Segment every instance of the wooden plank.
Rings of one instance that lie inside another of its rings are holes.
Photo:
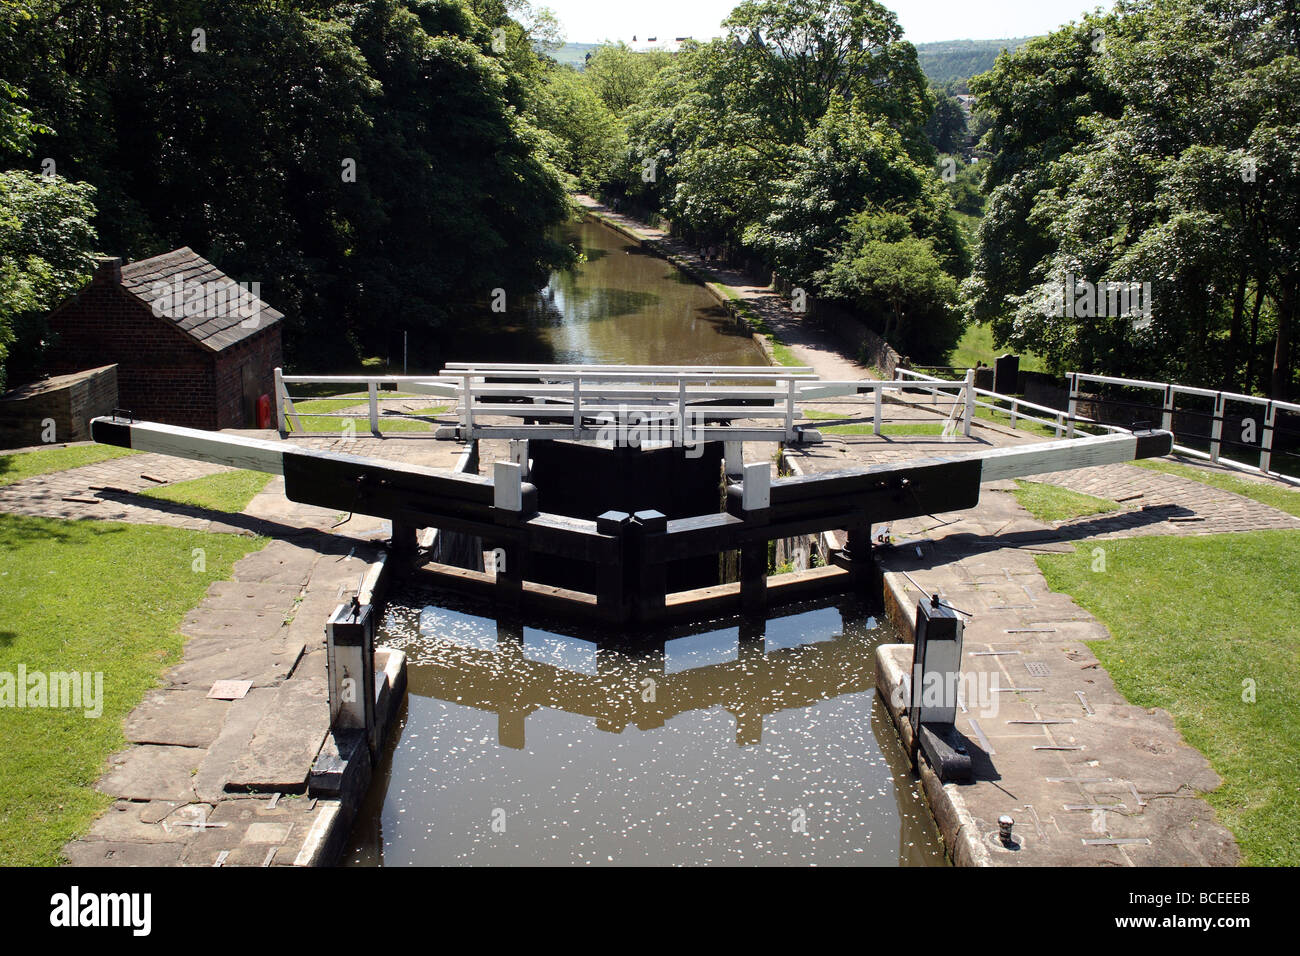
[[[1011,446],[983,452],[979,456],[983,463],[981,480],[985,482],[1087,467],[1131,461],[1136,457],[1137,438],[1129,433],[1076,439],[1070,439],[1019,446]]]
[[[124,423],[105,416],[91,420],[91,434],[95,441],[143,451],[274,474],[283,474],[283,456],[286,448],[295,447],[284,443],[176,426],[146,422]]]

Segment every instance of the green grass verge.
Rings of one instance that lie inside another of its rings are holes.
[[[881,436],[932,436],[942,434],[942,423],[917,423],[915,424],[881,424]],[[822,426],[818,430],[825,434],[833,434],[855,436],[874,435],[873,425],[869,423],[856,423],[854,424]]]
[[[1224,783],[1205,797],[1236,836],[1248,865],[1300,866],[1300,843],[1293,834],[1300,815],[1300,713],[1295,688],[1300,682],[1300,647],[1295,638],[1300,612],[1300,532],[1260,531],[1247,533],[1183,537],[1155,536],[1104,542],[1105,572],[1094,572],[1093,542],[1076,546],[1076,553],[1036,557],[1051,589],[1065,592],[1105,624],[1113,638],[1089,643],[1123,695],[1134,705],[1167,709],[1187,742],[1205,755]]]
[[[999,355],[1004,354],[1009,350],[995,348],[991,328],[988,324],[970,323],[966,328],[962,336],[946,356],[944,364],[956,367],[967,368],[973,367],[980,361],[991,366]],[[1046,371],[1045,362],[1041,357],[1031,352],[1021,352],[1019,368],[1023,371]]]
[[[943,422],[905,422],[901,423],[882,423],[881,435],[912,436],[941,435],[943,430]],[[874,428],[872,422],[822,426],[818,429],[824,434],[862,435],[874,435]],[[814,409],[804,409],[804,418],[813,421],[840,420],[854,416],[827,412]]]
[[[237,469],[142,491],[144,496],[226,513],[241,513],[272,478],[271,474]]]
[[[102,672],[102,715],[89,719],[82,709],[0,707],[0,865],[51,865],[60,862],[60,847],[83,831],[113,800],[92,789],[110,755],[126,746],[122,721],[166,668],[178,660],[184,640],[177,629],[185,614],[201,602],[211,582],[228,579],[235,560],[266,545],[266,539],[109,522],[63,521],[0,515],[0,674],[15,675],[22,664],[29,676],[36,672]],[[195,571],[197,549],[203,549],[204,571]]]
[[[6,485],[39,475],[63,471],[137,453],[132,450],[109,445],[93,444],[84,444],[4,455],[0,455],[0,486]]]
[[[1048,522],[1060,521],[1072,518],[1120,510],[1120,504],[1112,500],[1088,495],[1050,484],[1016,479],[1017,490],[1013,493],[1019,503],[1038,520]]]
[[[369,433],[369,418],[330,417],[328,413],[359,405],[358,401],[343,399],[313,400],[295,403],[304,433],[331,433],[342,432],[350,421],[358,434]],[[426,432],[435,427],[429,422],[379,415],[379,430],[381,434],[385,432]],[[432,416],[445,412],[448,406],[438,406],[417,410],[409,414]],[[290,434],[294,431],[292,416],[286,415],[286,423]]]
[[[1203,484],[1240,495],[1300,517],[1300,492],[1271,481],[1266,483],[1247,480],[1219,472],[1161,459],[1145,459],[1132,462],[1137,466],[1198,481]]]

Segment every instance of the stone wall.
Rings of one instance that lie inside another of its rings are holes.
[[[63,443],[90,440],[88,421],[95,416],[110,415],[118,402],[117,365],[107,365],[45,379],[16,388],[0,396],[0,448],[20,448],[51,442]],[[50,421],[53,425],[52,435],[48,429]]]

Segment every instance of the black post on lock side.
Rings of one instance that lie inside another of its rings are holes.
[[[909,716],[912,732],[913,761],[917,758],[917,748],[921,750],[942,782],[970,779],[971,763],[966,739],[955,728],[958,688],[960,684],[963,623],[954,610],[941,602],[937,594],[928,601],[920,600],[917,607]]]

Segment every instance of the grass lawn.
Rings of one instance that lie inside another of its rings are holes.
[[[1113,639],[1089,643],[1121,692],[1133,705],[1168,709],[1188,743],[1205,754],[1224,782],[1206,798],[1237,838],[1247,865],[1300,866],[1300,843],[1294,835],[1300,812],[1300,702],[1300,651],[1296,623],[1300,616],[1300,531],[1261,531],[1247,533],[1182,537],[1157,536],[1105,541],[1106,571],[1092,572],[1094,542],[1077,545],[1075,554],[1043,555],[1036,559],[1053,590],[1066,592],[1107,626]],[[1250,702],[1246,682],[1254,682],[1254,701]]]
[[[1013,493],[1019,503],[1024,507],[1038,520],[1048,522],[1060,521],[1072,518],[1120,510],[1120,504],[1112,500],[1076,492],[1053,484],[1016,479],[1017,490]]]
[[[918,436],[942,434],[943,422],[904,422],[902,423],[882,423],[881,435]],[[874,435],[873,423],[869,422],[838,425],[829,425],[818,428],[823,434]],[[857,417],[851,414],[843,414],[827,412],[815,409],[804,409],[803,418],[812,421],[842,420]]]
[[[142,491],[144,496],[227,513],[241,513],[256,494],[260,492],[272,478],[271,474],[237,469]]]
[[[941,435],[943,427],[941,423],[893,423],[881,425],[881,434],[885,436],[920,436]],[[874,435],[872,423],[855,423],[851,424],[824,426],[818,429],[824,434],[834,434],[855,436]]]
[[[34,476],[67,470],[137,453],[129,449],[92,443],[53,448],[15,454],[0,455],[0,487]]]
[[[359,397],[350,397],[306,400],[294,403],[305,433],[326,433],[343,432],[349,421],[353,423],[358,433],[369,433],[369,417],[355,418],[331,417],[330,413],[364,404],[367,397],[363,394]],[[402,418],[387,417],[381,414],[379,420],[379,432],[429,432],[433,427],[431,423]],[[409,414],[432,416],[445,412],[449,406],[438,406],[416,410]],[[291,415],[286,415],[286,421],[289,431],[293,433],[293,420]],[[390,399],[396,395],[384,395]]]
[[[986,365],[993,365],[996,358],[1011,350],[995,348],[991,328],[988,324],[971,323],[967,327],[958,342],[946,357],[945,364],[956,367],[969,368],[974,367],[979,360]],[[1020,370],[1025,371],[1046,371],[1045,364],[1041,357],[1031,352],[1022,352],[1020,356]]]
[[[88,718],[82,709],[0,707],[0,865],[51,865],[60,862],[60,846],[84,831],[112,799],[92,789],[111,754],[125,747],[122,720],[170,664],[178,661],[184,638],[176,631],[185,614],[200,603],[212,581],[228,579],[234,561],[264,546],[266,539],[109,522],[63,521],[0,515],[0,674],[16,675],[20,663],[29,672],[102,672],[102,716]],[[201,547],[205,570],[193,571]]]
[[[1137,466],[1194,480],[1206,485],[1238,494],[1300,517],[1300,490],[1293,490],[1277,482],[1257,482],[1214,471],[1162,459],[1144,459],[1133,462]]]

